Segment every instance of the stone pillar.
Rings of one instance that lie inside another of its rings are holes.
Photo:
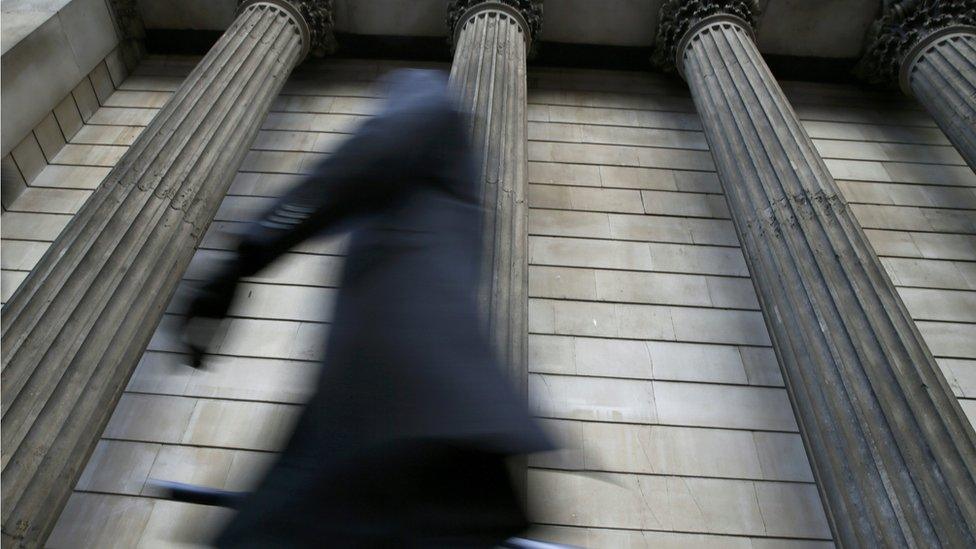
[[[483,265],[479,303],[493,345],[519,394],[528,399],[528,253],[527,230],[527,54],[541,26],[542,0],[450,0],[448,7],[448,28],[453,41],[454,53],[450,83],[461,107],[471,115],[471,141],[478,148],[482,180],[483,226]],[[525,498],[528,462],[520,458],[510,466],[515,484]]]
[[[331,31],[330,2],[318,0],[244,1],[234,22],[192,72],[65,229],[2,311],[2,536],[4,546],[42,546],[112,412],[200,240],[280,88],[309,50],[324,44]]]
[[[487,320],[490,337],[521,393],[527,395],[527,101],[526,56],[532,40],[540,28],[542,11],[541,2],[530,0],[510,0],[506,2],[475,0],[451,0],[448,11],[448,24],[453,36],[455,51],[451,74],[451,84],[462,108],[472,115],[472,140],[479,150],[484,209],[484,261],[482,289],[480,301]]]
[[[971,0],[900,0],[885,3],[882,15],[872,27],[866,52],[857,69],[862,78],[874,83],[899,83],[905,93],[916,98],[928,111],[971,168],[976,169],[976,7]]]
[[[668,0],[662,9],[658,53],[677,65],[690,87],[719,174],[837,545],[843,547],[976,547],[976,438],[914,323],[810,139],[758,51],[752,32],[759,0]]]

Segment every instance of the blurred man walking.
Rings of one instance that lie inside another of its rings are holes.
[[[353,229],[318,390],[306,407],[282,455],[255,492],[240,502],[240,511],[215,542],[220,547],[390,546],[491,547],[526,528],[528,522],[505,465],[507,457],[552,448],[523,401],[510,387],[485,338],[476,303],[481,249],[481,214],[477,172],[467,138],[467,121],[450,100],[445,75],[430,71],[400,71],[392,78],[385,108],[245,232],[235,256],[200,291],[191,305],[185,330],[192,334],[198,319],[225,317],[239,279],[256,273],[299,242],[327,231]],[[198,361],[204,346],[196,348]]]

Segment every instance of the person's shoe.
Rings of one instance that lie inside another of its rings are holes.
[[[162,497],[170,500],[203,505],[233,508],[238,508],[246,495],[246,492],[238,492],[216,489],[189,484],[155,479],[150,479],[149,484],[161,493]]]
[[[574,546],[516,537],[512,537],[505,541],[500,547],[507,549],[579,549]]]

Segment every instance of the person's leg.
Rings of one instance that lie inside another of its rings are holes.
[[[261,490],[251,495],[176,483],[158,482],[169,498],[201,504],[237,508],[243,504],[243,510],[216,542],[217,547],[302,547],[319,538],[330,546],[355,548],[418,547],[490,548],[504,545],[509,538],[525,530],[528,523],[511,481],[503,456],[443,442],[427,441],[399,441],[359,452],[314,472],[285,458],[276,464]]]
[[[372,483],[386,500],[390,524],[395,524],[404,542],[413,547],[494,547],[528,528],[527,518],[513,485],[503,456],[478,449],[437,441],[412,441],[399,443],[385,453],[384,466],[377,466],[385,472],[373,478]]]
[[[240,492],[224,490],[209,487],[156,479],[148,479],[148,485],[160,493],[160,497],[171,500],[202,505],[237,509],[247,496],[249,492]]]

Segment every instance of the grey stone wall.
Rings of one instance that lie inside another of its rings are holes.
[[[107,126],[104,122],[118,100],[113,94],[129,76],[129,69],[123,60],[122,52],[117,47],[85,77],[2,160],[4,212],[2,274],[0,281],[0,303],[5,303],[27,275],[49,246],[122,155],[137,133],[132,126]]]
[[[4,2],[3,22],[2,69],[4,75],[2,86],[2,133],[0,140],[0,155],[5,156],[71,92],[120,42],[107,0],[59,0],[47,2]]]
[[[747,545],[775,541],[781,545],[820,544],[830,536],[785,390],[699,121],[681,83],[663,76],[589,71],[535,71],[530,74],[530,381],[536,411],[577,450],[531,459],[529,491],[547,535],[569,543],[595,547]]]
[[[585,71],[532,70],[529,75],[530,379],[534,410],[576,450],[531,459],[528,489],[543,536],[594,547],[830,547],[831,543],[782,382],[697,117],[682,82],[652,74]],[[145,480],[156,477],[242,490],[269,461],[304,398],[322,352],[316,346],[329,323],[318,304],[332,299],[342,252],[342,238],[309,242],[251,281],[208,371],[196,372],[180,365],[184,356],[168,330],[182,310],[179,293],[137,370],[50,541],[51,546],[132,546],[139,542],[200,540],[223,511],[156,500]],[[788,83],[782,84],[892,278],[965,409],[976,417],[976,178],[925,113],[908,99],[832,85]],[[196,280],[229,246],[226,234],[254,215],[338,141],[378,103],[370,83],[396,63],[331,61],[298,70],[276,103],[185,277]],[[96,122],[82,130],[70,163],[49,172],[52,186],[82,179],[96,186],[105,168],[134,139],[196,60],[150,58],[93,115]],[[3,215],[4,282],[33,267],[38,252],[86,196],[78,194],[63,204],[47,198]]]
[[[247,281],[244,296],[232,309],[232,319],[205,371],[195,371],[185,366],[184,348],[174,338],[173,327],[183,309],[183,291],[179,289],[120,402],[48,543],[52,546],[104,547],[114,542],[122,546],[205,540],[224,515],[224,511],[157,500],[145,481],[153,477],[233,489],[247,489],[271,459],[288,432],[317,375],[323,337],[329,326],[328,302],[333,298],[343,251],[343,238],[307,242],[270,269]],[[372,82],[392,64],[332,62],[296,71],[274,105],[184,277],[184,287],[205,274],[214,260],[229,250],[235,229],[254,217],[320,159],[334,149],[351,127],[363,120],[379,104]],[[196,59],[148,59],[113,97],[117,107],[102,110],[102,120],[116,128],[132,128],[136,135],[194,65]]]
[[[137,62],[137,58],[130,56],[128,64],[121,45],[111,50],[88,74],[81,77],[57,103],[48,105],[44,100],[20,96],[15,93],[4,96],[5,105],[4,112],[11,111],[12,119],[23,115],[20,111],[30,111],[46,108],[40,121],[33,128],[14,121],[3,129],[5,139],[11,140],[12,148],[2,158],[2,184],[0,188],[0,201],[5,210],[10,208],[15,200],[32,186],[44,187],[49,185],[48,175],[38,179],[42,172],[50,165],[63,165],[72,155],[60,156],[67,143],[76,143],[75,136],[89,121],[95,112],[125,79]],[[40,82],[41,86],[53,85],[48,82]],[[31,63],[31,70],[35,70],[35,63]]]
[[[534,71],[530,113],[530,207],[531,372],[538,414],[549,418],[582,451],[533,459],[529,491],[554,539],[595,547],[640,546],[780,546],[826,544],[830,538],[782,384],[709,155],[689,100],[677,83],[652,76],[575,71],[551,74]],[[976,369],[973,279],[975,177],[928,116],[912,102],[838,86],[786,83],[785,89],[847,197],[959,397]],[[972,411],[972,400],[961,398],[962,407]],[[580,469],[600,471],[586,476],[571,471]]]

